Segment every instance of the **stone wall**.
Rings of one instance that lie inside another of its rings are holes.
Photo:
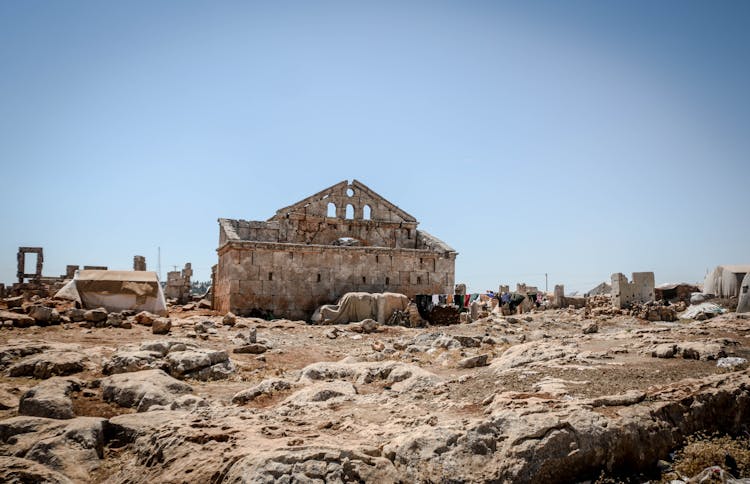
[[[220,249],[214,296],[215,309],[221,312],[231,311],[240,314],[255,310],[295,319],[308,319],[318,306],[334,302],[346,292],[394,292],[404,294],[411,298],[418,294],[450,294],[454,287],[455,253],[446,257],[424,250],[352,247],[306,246],[302,245],[240,242],[231,243]]]
[[[626,276],[621,273],[612,274],[612,302],[614,307],[619,308],[626,308],[634,304],[640,304],[655,300],[655,280],[653,272],[636,272],[632,274],[632,282],[629,282]]]

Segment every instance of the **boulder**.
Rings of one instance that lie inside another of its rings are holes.
[[[95,309],[91,309],[84,312],[84,320],[89,322],[98,323],[106,320],[108,316],[108,311],[104,308],[97,308]]]
[[[24,328],[29,327],[35,324],[35,319],[25,314],[16,313],[9,311],[0,310],[0,321],[12,321],[13,327]]]
[[[76,378],[53,377],[42,382],[28,390],[23,394],[20,400],[18,410],[19,415],[24,415],[42,417],[56,419],[71,419],[75,417],[72,400],[69,396],[71,392],[80,390],[82,382]]]
[[[5,410],[14,409],[18,407],[19,401],[19,397],[3,388],[0,388],[0,410]]]
[[[113,354],[111,358],[105,361],[103,365],[102,372],[106,375],[116,374],[161,368],[166,366],[166,362],[160,361],[163,354],[155,351],[140,350],[138,351],[121,351]]]
[[[604,396],[596,398],[591,402],[594,407],[603,406],[625,406],[639,403],[645,399],[647,395],[643,392],[638,390],[630,390],[623,394]]]
[[[122,327],[125,319],[121,313],[109,313],[106,320],[106,326],[114,327],[117,328]]]
[[[364,333],[372,333],[377,331],[378,327],[378,323],[372,319],[366,319],[360,322],[360,326],[362,329]]]
[[[85,368],[85,364],[88,359],[85,354],[73,351],[50,351],[26,357],[11,366],[8,371],[10,377],[30,376],[40,379],[45,379],[54,376],[64,376],[83,371]]]
[[[90,482],[91,473],[97,469],[104,454],[104,427],[107,421],[102,418],[82,417],[66,420],[57,420],[38,417],[20,416],[0,421],[0,440],[5,444],[4,453],[43,465],[52,472],[44,473],[42,482],[47,482],[46,477],[50,476],[51,482]],[[0,465],[0,476],[7,472],[4,466]],[[36,473],[42,474],[40,467],[32,467]],[[17,482],[40,482],[33,479],[16,481]],[[69,481],[59,479],[60,474],[64,475]]]
[[[84,321],[85,317],[84,318],[85,312],[83,309],[75,308],[71,308],[65,311],[65,315],[69,317],[72,322],[79,322]]]
[[[721,344],[714,342],[683,342],[679,344],[679,349],[683,358],[687,359],[706,360],[716,360],[727,355],[726,354]]]
[[[225,325],[230,326],[234,326],[236,322],[236,316],[231,312],[229,312],[223,317],[222,322]]]
[[[0,456],[0,481],[11,484],[32,483],[59,484],[73,484],[73,481],[62,474],[52,470],[36,462],[22,458],[10,456]]]
[[[165,358],[170,374],[176,377],[181,378],[189,377],[201,380],[210,380],[226,378],[235,370],[233,365],[229,359],[227,352],[222,350],[215,350],[203,348],[196,348],[184,351],[169,353]]]
[[[292,385],[288,381],[279,379],[267,379],[249,389],[239,392],[232,397],[232,402],[236,404],[243,404],[254,400],[262,396],[270,396],[277,392],[278,392],[290,389]]]
[[[161,370],[154,369],[113,375],[105,378],[101,382],[102,396],[105,401],[113,402],[123,407],[134,407],[139,412],[147,411],[152,405],[170,405],[179,396],[193,391],[189,385],[170,376]]]
[[[296,406],[321,403],[336,398],[356,395],[357,391],[351,383],[342,381],[327,382],[315,383],[296,392],[284,400],[283,404]]]
[[[673,358],[677,352],[677,345],[673,343],[664,343],[656,346],[652,351],[651,356],[659,358]]]
[[[461,360],[457,363],[457,368],[473,368],[481,366],[486,366],[489,356],[488,354],[482,354],[474,356],[465,358]]]
[[[152,333],[159,335],[168,334],[172,326],[171,319],[167,318],[156,318],[152,323]]]
[[[582,327],[582,333],[585,334],[593,334],[598,332],[599,330],[598,324],[595,322],[588,322],[590,323],[585,323]]]
[[[38,325],[42,326],[59,323],[60,316],[56,309],[40,305],[34,305],[29,308],[28,315],[35,320]]]
[[[726,357],[722,358],[719,358],[717,362],[717,367],[732,371],[735,370],[740,370],[744,369],[748,367],[748,361],[746,358],[738,357]]]
[[[3,300],[6,304],[8,309],[18,308],[22,307],[23,302],[24,300],[23,296],[18,296],[16,297],[12,297],[6,298]]]
[[[257,354],[261,354],[267,351],[269,349],[265,345],[257,343],[253,343],[238,347],[233,349],[233,352],[239,354],[244,353]]]
[[[153,314],[147,311],[142,311],[135,315],[135,319],[136,323],[147,326],[151,326],[153,322],[159,318],[159,316]]]

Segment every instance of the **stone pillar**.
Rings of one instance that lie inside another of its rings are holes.
[[[553,306],[556,308],[560,308],[564,307],[565,300],[564,291],[564,285],[555,285],[554,289],[553,298]]]
[[[147,269],[145,256],[136,255],[134,256],[133,265],[133,270],[136,271],[146,271]]]
[[[75,272],[79,269],[79,265],[67,265],[66,268],[66,279],[73,279],[75,275]]]

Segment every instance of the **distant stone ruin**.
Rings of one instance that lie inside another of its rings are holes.
[[[611,293],[613,306],[620,309],[627,308],[635,304],[642,304],[655,300],[655,278],[653,272],[634,272],[632,275],[632,282],[629,282],[626,276],[621,273],[615,273],[611,275],[612,285]]]
[[[182,271],[171,271],[167,273],[167,279],[164,291],[166,298],[176,300],[178,304],[184,304],[188,302],[190,298],[191,279],[193,272],[191,265],[191,263],[186,263]]]
[[[233,311],[237,314],[265,313],[297,319],[308,319],[319,305],[332,303],[347,292],[396,292],[412,297],[418,294],[448,294],[453,291],[456,251],[440,240],[417,228],[417,219],[354,179],[353,183],[343,181],[290,206],[280,209],[269,221],[255,221],[219,219],[220,232],[218,252],[219,260],[213,289],[214,308],[221,312]]]
[[[136,255],[134,256],[133,265],[133,270],[136,271],[146,271],[147,269],[145,256]]]

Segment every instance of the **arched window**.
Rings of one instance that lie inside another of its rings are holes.
[[[351,204],[347,204],[346,207],[346,219],[353,219],[354,217],[354,208]]]
[[[370,220],[371,218],[371,207],[368,205],[364,205],[363,210],[363,219],[366,220]]]
[[[329,202],[327,206],[327,217],[334,218],[337,216],[336,213],[336,206],[333,202]]]

